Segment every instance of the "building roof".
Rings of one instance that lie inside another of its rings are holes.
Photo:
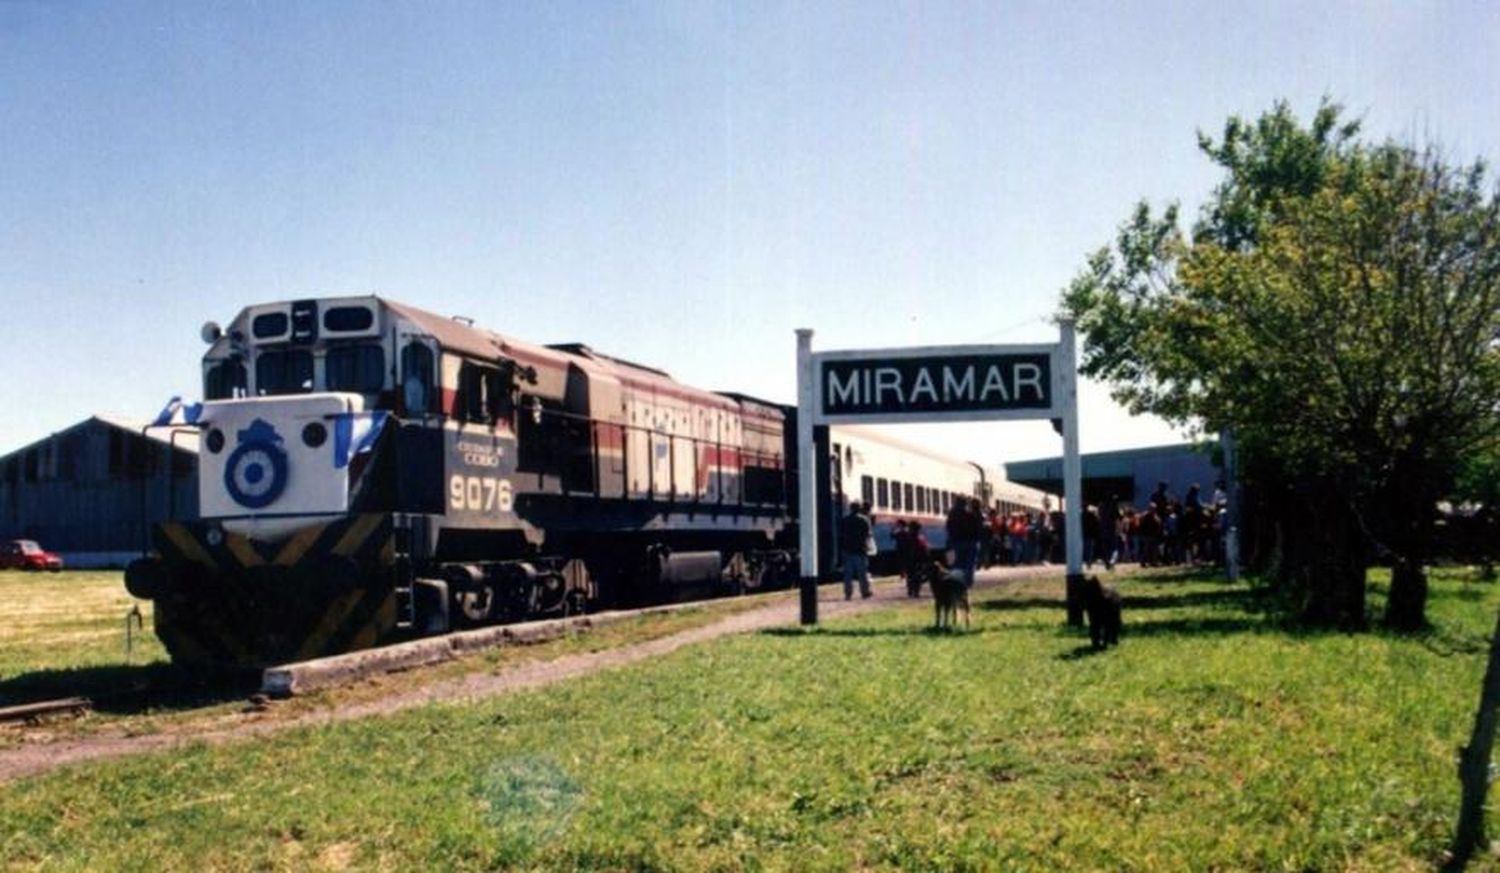
[[[70,426],[24,445],[0,456],[0,461],[14,456],[97,422],[107,427],[140,436],[194,454],[198,454],[200,433],[196,428],[186,426],[164,427],[148,427],[146,421],[105,414],[95,414]]]
[[[1145,460],[1189,454],[1205,454],[1218,445],[1215,441],[1178,443],[1103,452],[1086,453],[1080,454],[1084,478],[1130,478],[1135,464]],[[1013,480],[1029,480],[1061,478],[1062,456],[1057,456],[1009,462],[1005,466],[1008,477]]]

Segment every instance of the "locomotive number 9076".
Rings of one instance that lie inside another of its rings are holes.
[[[451,509],[472,512],[496,512],[507,513],[512,511],[514,499],[511,483],[507,480],[494,477],[479,477],[456,474],[450,477],[449,488],[449,504]]]

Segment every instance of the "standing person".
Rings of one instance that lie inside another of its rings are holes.
[[[1148,500],[1149,504],[1155,508],[1158,519],[1165,519],[1167,515],[1171,498],[1168,492],[1168,483],[1163,480],[1158,482],[1156,489],[1150,496]]]
[[[945,525],[950,548],[954,550],[956,567],[962,574],[966,588],[972,588],[974,581],[979,541],[982,527],[982,517],[978,501],[959,498],[948,514]]]
[[[1109,499],[1099,508],[1098,519],[1099,532],[1097,537],[1101,550],[1100,555],[1108,571],[1112,570],[1119,552],[1119,531],[1120,521],[1117,495],[1110,495]]]
[[[1010,555],[1010,565],[1019,567],[1024,561],[1029,527],[1025,514],[1021,512],[1014,512],[1010,518],[1007,532]]]
[[[1161,563],[1160,546],[1162,531],[1162,522],[1154,503],[1148,503],[1139,518],[1138,533],[1141,546],[1139,559],[1142,565],[1148,567],[1156,566]]]
[[[871,597],[871,582],[868,567],[868,548],[873,540],[873,527],[860,502],[855,500],[850,506],[850,512],[840,521],[838,539],[842,562],[845,600],[852,599],[853,579],[858,576],[862,598]]]
[[[908,523],[903,541],[899,546],[902,566],[907,584],[908,596],[913,597],[920,597],[925,567],[930,548],[919,521],[914,520]]]
[[[1202,512],[1199,483],[1193,483],[1186,492],[1181,509],[1181,515],[1179,525],[1179,538],[1185,562],[1191,564],[1199,560],[1198,550]]]
[[[1083,562],[1085,568],[1091,568],[1099,550],[1099,526],[1100,514],[1097,507],[1089,504],[1085,509],[1081,522],[1081,530],[1083,546]]]

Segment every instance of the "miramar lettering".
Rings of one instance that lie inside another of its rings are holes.
[[[973,355],[928,358],[852,359],[822,361],[824,415],[869,413],[940,412],[1023,409],[1047,409],[1052,405],[1050,356],[1044,353],[1029,354]]]

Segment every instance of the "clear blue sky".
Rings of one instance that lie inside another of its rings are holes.
[[[1058,291],[1141,198],[1195,205],[1217,178],[1195,147],[1195,130],[1217,131],[1229,114],[1256,115],[1284,97],[1305,117],[1327,93],[1364,118],[1368,135],[1440,142],[1454,159],[1495,158],[1500,134],[1500,5],[1480,2],[1359,4],[875,3],[559,3],[18,2],[0,7],[0,453],[99,411],[148,418],[170,394],[199,395],[199,325],[257,301],[373,291],[535,341],[583,341],[610,353],[662,366],[686,382],[792,400],[794,327],[814,327],[818,348],[1050,340]],[[1060,442],[1043,422],[904,431],[989,463],[1059,452]],[[1085,391],[1082,440],[1086,452],[1171,440],[1159,422],[1127,418],[1094,386]]]

